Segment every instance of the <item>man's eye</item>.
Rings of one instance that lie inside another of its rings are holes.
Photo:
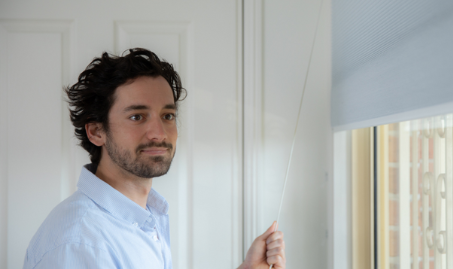
[[[164,117],[165,120],[169,120],[170,121],[175,119],[175,115],[173,114],[165,114]]]
[[[129,118],[134,121],[139,121],[143,119],[143,116],[141,115],[133,115]]]

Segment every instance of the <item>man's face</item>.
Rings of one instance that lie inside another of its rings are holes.
[[[152,178],[166,174],[169,169],[176,150],[177,131],[175,115],[176,111],[171,87],[163,77],[139,77],[131,83],[120,86],[116,89],[114,103],[109,113],[109,127],[106,133],[105,151],[108,155],[101,158],[107,157],[120,168],[132,174],[142,178]]]

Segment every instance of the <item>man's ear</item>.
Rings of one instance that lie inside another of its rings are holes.
[[[86,133],[90,142],[99,147],[104,145],[106,140],[106,135],[102,127],[101,123],[94,122],[90,122],[90,123],[85,124],[85,127]]]

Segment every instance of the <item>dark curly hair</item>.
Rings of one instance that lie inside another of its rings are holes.
[[[109,131],[108,118],[108,114],[114,102],[114,94],[116,89],[130,80],[143,76],[157,77],[161,76],[166,79],[172,89],[175,105],[178,106],[178,101],[185,99],[186,90],[182,87],[181,81],[179,76],[170,63],[160,60],[157,55],[150,51],[142,48],[134,48],[124,52],[122,56],[117,56],[104,52],[100,58],[95,58],[79,76],[77,83],[64,89],[65,93],[67,94],[71,121],[75,128],[75,136],[80,140],[80,144],[89,154],[92,163],[99,164],[101,156],[101,148],[91,143],[86,135],[85,124],[92,122],[102,123],[102,127],[105,131]]]

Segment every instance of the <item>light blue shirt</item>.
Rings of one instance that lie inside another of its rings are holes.
[[[53,209],[32,239],[26,253],[24,265],[24,269],[37,268],[139,268],[168,269],[172,268],[170,248],[170,241],[168,211],[168,202],[153,189],[149,193],[146,210],[94,175],[96,169],[96,165],[90,164],[83,168],[79,179],[77,191]]]

